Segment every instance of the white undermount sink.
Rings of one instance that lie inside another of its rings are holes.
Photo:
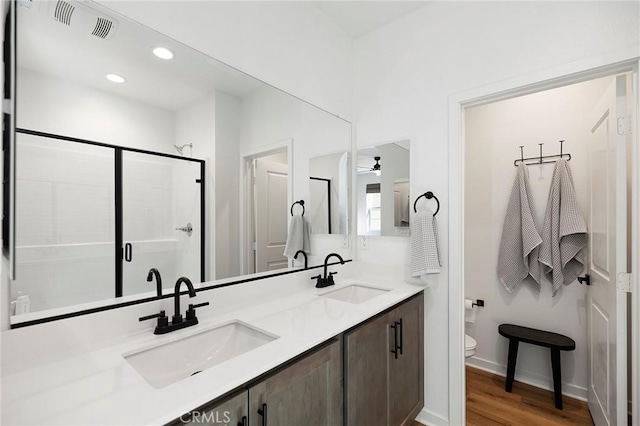
[[[320,296],[329,298],[354,304],[359,304],[390,291],[389,289],[385,289],[367,286],[360,284],[352,284],[339,289],[334,290],[321,294]]]
[[[155,388],[161,388],[191,376],[261,346],[278,338],[278,337],[242,322],[236,320],[229,323],[222,325],[163,344],[136,350],[122,355],[127,362],[150,384]]]

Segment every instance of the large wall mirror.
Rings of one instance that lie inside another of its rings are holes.
[[[358,235],[375,236],[409,236],[410,206],[410,140],[404,140],[365,148],[358,149],[357,168],[357,186],[356,190]]]
[[[17,46],[15,163],[15,279],[11,281],[11,326],[99,307],[150,299],[156,296],[156,278],[149,271],[155,267],[161,274],[163,295],[171,294],[177,277],[187,276],[195,283],[224,279],[228,282],[248,274],[266,276],[301,266],[286,257],[263,267],[255,245],[262,234],[268,235],[267,244],[284,245],[292,201],[316,199],[319,189],[309,185],[310,177],[325,170],[316,170],[315,159],[330,157],[335,174],[334,214],[326,210],[323,223],[333,220],[331,230],[319,227],[318,232],[348,234],[348,206],[351,135],[351,124],[95,3],[70,1],[29,1],[17,3]],[[317,266],[330,249],[350,258],[340,239],[324,243],[310,259],[310,266]],[[254,185],[259,170],[266,170],[263,190]]]

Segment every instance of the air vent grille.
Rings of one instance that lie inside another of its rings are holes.
[[[54,16],[56,20],[64,24],[69,25],[71,24],[71,20],[74,10],[75,12],[75,7],[71,4],[63,0],[59,0],[56,5],[55,10]]]
[[[103,39],[107,37],[113,26],[113,22],[109,20],[104,18],[98,17],[95,28],[91,34],[95,36]]]

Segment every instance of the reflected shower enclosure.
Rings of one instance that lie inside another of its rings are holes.
[[[203,161],[35,132],[18,130],[16,134],[16,154],[21,165],[17,170],[16,187],[16,280],[11,283],[11,299],[26,296],[30,313],[143,293],[155,293],[155,284],[145,281],[150,267],[159,269],[167,294],[179,276],[187,276],[196,281],[204,281],[203,208]],[[189,223],[193,232],[185,232]]]

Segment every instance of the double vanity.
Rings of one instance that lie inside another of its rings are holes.
[[[173,298],[7,331],[2,347],[3,375],[2,424],[173,424],[286,425],[309,424],[391,425],[410,424],[423,406],[423,288],[404,283],[401,268],[351,262],[339,267],[341,278],[336,285],[320,289],[313,287],[313,269],[198,293],[189,303],[211,303],[198,311],[198,325],[155,336],[153,321],[138,322],[138,317],[164,308],[171,313]],[[35,354],[17,344],[47,335],[51,346]]]

